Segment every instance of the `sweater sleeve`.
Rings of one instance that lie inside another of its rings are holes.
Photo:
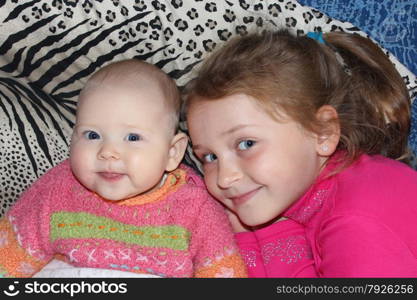
[[[196,249],[196,255],[194,261],[194,277],[202,277],[206,278],[211,277],[247,277],[247,270],[236,244],[231,226],[223,207],[214,199],[204,191],[206,200],[200,208],[196,226],[193,232],[193,236],[192,243]]]
[[[317,277],[311,252],[311,248],[306,238],[304,227],[298,223],[292,220],[284,220],[273,224],[265,228],[252,232],[245,232],[236,234],[236,239],[239,247],[248,269],[248,273],[249,277]]]
[[[320,233],[318,237],[318,242],[321,246],[320,253],[322,259],[320,276],[325,277],[417,277],[417,261],[403,239],[387,226],[379,221],[373,218],[365,216],[353,216],[337,216],[333,217],[322,224]]]
[[[61,167],[55,167],[42,176],[26,191],[22,195],[3,218],[0,221],[0,271],[4,277],[30,277],[48,263],[52,256],[49,240],[49,213],[47,207],[47,203],[51,203],[53,195],[57,195],[52,191],[57,189],[62,180],[62,176],[60,176]]]

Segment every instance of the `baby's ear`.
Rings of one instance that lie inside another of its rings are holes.
[[[167,165],[165,169],[168,173],[176,169],[181,162],[184,156],[187,147],[188,139],[187,135],[182,132],[178,132],[173,138],[171,142],[171,145],[168,154],[168,160]]]
[[[319,156],[327,157],[331,155],[335,152],[340,139],[340,125],[337,110],[332,106],[328,105],[324,105],[318,110],[316,114],[316,118],[323,124],[321,132],[317,136],[316,146],[316,150]]]

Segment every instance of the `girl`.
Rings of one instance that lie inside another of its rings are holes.
[[[206,61],[199,72],[198,76],[188,87],[187,121],[194,151],[204,167],[205,181],[211,194],[231,211],[230,218],[234,226],[238,243],[252,277],[314,277],[417,277],[417,173],[399,160],[405,157],[410,115],[410,100],[404,82],[390,61],[372,41],[361,36],[338,32],[296,37],[285,31],[250,34],[233,40]]]

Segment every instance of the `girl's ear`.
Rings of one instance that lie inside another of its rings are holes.
[[[165,170],[168,172],[175,170],[183,159],[187,146],[188,138],[186,134],[181,132],[180,132],[174,136],[171,142],[171,145],[168,154],[168,161]]]
[[[337,112],[334,107],[328,105],[324,105],[316,112],[316,117],[323,125],[321,133],[317,134],[316,149],[319,156],[327,157],[332,155],[335,152],[340,139],[340,125]]]

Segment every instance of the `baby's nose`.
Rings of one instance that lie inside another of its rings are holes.
[[[120,153],[115,146],[109,143],[105,143],[101,148],[98,153],[98,158],[102,160],[106,160],[111,159],[115,160],[120,159]]]

